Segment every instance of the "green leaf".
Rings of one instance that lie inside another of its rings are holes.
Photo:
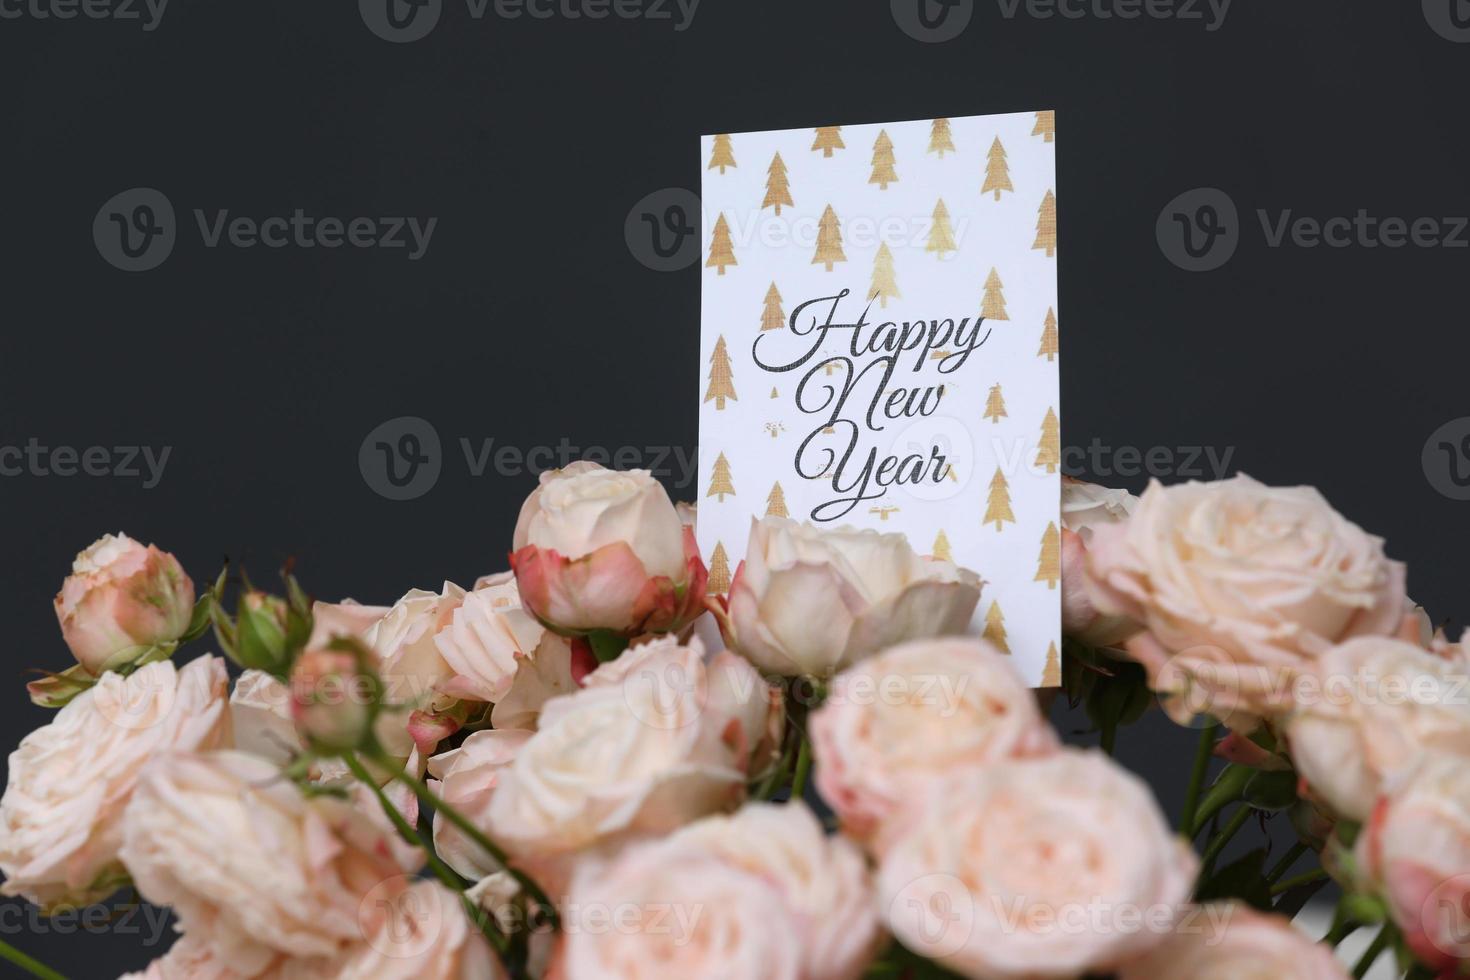
[[[1198,835],[1214,814],[1233,801],[1240,799],[1249,780],[1253,777],[1256,770],[1230,763],[1222,772],[1201,800],[1191,838]]]
[[[1197,888],[1196,899],[1201,902],[1228,899],[1239,899],[1262,911],[1271,911],[1270,886],[1265,877],[1264,871],[1267,849],[1263,847],[1251,851],[1221,868]]]
[[[1297,774],[1292,770],[1269,771],[1262,770],[1255,773],[1249,780],[1244,789],[1243,798],[1246,803],[1255,809],[1270,812],[1274,812],[1286,809],[1297,801]]]
[[[1339,915],[1354,922],[1366,925],[1379,924],[1387,919],[1387,909],[1381,900],[1373,896],[1361,894],[1349,894],[1342,897],[1339,904]]]

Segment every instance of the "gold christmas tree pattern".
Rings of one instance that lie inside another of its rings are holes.
[[[1009,320],[1003,293],[1003,284],[996,269],[992,268],[983,286],[982,308],[981,313],[982,317],[989,320]]]
[[[1036,121],[1031,135],[1035,136],[1039,135],[1043,137],[1044,142],[1050,143],[1054,141],[1055,135],[1055,110],[1046,110],[1035,112]]]
[[[787,169],[778,151],[774,156],[768,170],[766,193],[761,208],[774,207],[774,214],[780,216],[782,206],[794,206],[790,191]]]
[[[1010,654],[1011,650],[1008,644],[1008,637],[1004,622],[1004,616],[998,601],[993,601],[990,606],[985,616],[985,625],[982,637],[1002,653]]]
[[[942,160],[945,152],[957,152],[952,139],[950,121],[946,118],[939,118],[932,121],[930,142],[928,148],[928,152],[937,154]]]
[[[1001,385],[997,383],[990,388],[987,398],[985,409],[981,419],[990,419],[993,424],[999,424],[1000,419],[1008,416],[1003,397]]]
[[[780,398],[778,389],[774,385],[771,390],[770,399],[776,399]]]
[[[933,543],[931,558],[950,562],[954,561],[950,542],[945,531],[940,529]]]
[[[826,208],[818,224],[818,235],[816,251],[811,264],[825,264],[827,273],[833,271],[834,263],[847,261],[843,248],[838,217],[830,204]]]
[[[760,329],[762,331],[781,329],[786,326],[786,317],[782,306],[783,300],[773,280],[765,296]]]
[[[1046,530],[1043,534],[1038,562],[1038,568],[1034,581],[1047,583],[1048,589],[1055,589],[1060,578],[1060,541],[1059,532],[1054,522],[1049,522]]]
[[[1015,517],[1012,511],[1008,484],[1002,471],[998,466],[990,484],[986,511],[981,524],[988,525],[994,522],[997,533],[1002,531],[1004,522],[1015,523]]]
[[[869,299],[879,299],[881,307],[886,309],[888,299],[900,299],[902,295],[897,284],[893,256],[887,244],[882,243],[875,257]]]
[[[790,516],[785,498],[784,491],[778,480],[773,486],[767,498],[765,516],[786,518]]]
[[[718,455],[712,470],[710,485],[705,497],[715,496],[719,502],[723,502],[726,496],[735,496],[736,492],[732,480],[729,463],[722,451]]]
[[[937,253],[940,258],[944,259],[944,253],[957,250],[949,211],[941,197],[937,202],[932,215],[931,226],[924,251]]]
[[[1059,351],[1057,321],[1054,309],[1048,308],[1044,323],[1040,346],[1037,357],[1045,356],[1048,361],[1054,361]]]
[[[1060,687],[1062,682],[1060,659],[1055,642],[1053,640],[1049,645],[1044,667],[1041,683],[1041,687]]]
[[[1047,257],[1054,257],[1057,247],[1057,220],[1055,195],[1048,189],[1038,210],[1037,233],[1032,249],[1043,249]]]
[[[726,266],[739,265],[733,253],[733,247],[729,227],[725,217],[722,213],[717,220],[714,230],[708,259],[705,268],[718,267],[718,275],[725,276]]]
[[[901,508],[895,505],[883,505],[871,507],[869,513],[878,517],[881,521],[886,522],[892,514],[900,512]]]
[[[731,582],[731,575],[728,556],[722,542],[717,542],[712,554],[708,571],[707,588],[707,594],[714,595],[728,593]]]
[[[872,172],[869,180],[869,184],[880,184],[880,190],[886,190],[889,184],[898,182],[893,144],[885,130],[881,130],[874,144],[872,159]]]
[[[987,154],[986,176],[980,194],[993,193],[995,201],[1000,201],[1002,191],[1014,191],[1009,174],[1005,150],[997,136]]]
[[[1048,474],[1056,473],[1061,462],[1060,453],[1059,420],[1054,410],[1049,407],[1042,422],[1040,440],[1034,466],[1045,467]]]
[[[816,137],[811,149],[814,151],[821,150],[824,157],[831,158],[836,149],[845,149],[845,145],[841,137],[841,127],[820,127],[816,129]]]
[[[704,399],[705,403],[714,400],[718,411],[724,411],[726,400],[739,401],[733,385],[733,373],[724,337],[718,336],[710,361],[709,386]]]
[[[707,169],[712,170],[718,168],[721,174],[725,173],[727,167],[738,167],[733,152],[732,138],[730,134],[717,134],[714,138],[714,144],[711,159]]]

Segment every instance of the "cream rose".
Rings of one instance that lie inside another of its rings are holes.
[[[508,975],[478,927],[469,920],[460,896],[436,881],[419,881],[383,905],[376,928],[368,932],[365,943],[358,946],[330,975],[339,980],[504,980]]]
[[[926,785],[959,769],[1052,752],[1057,746],[1056,736],[1037,708],[1035,696],[1017,676],[1011,661],[981,640],[953,638],[910,642],[868,659],[834,677],[825,705],[811,715],[809,726],[816,764],[816,784],[824,799],[842,819],[844,829],[865,840]]]
[[[782,518],[753,520],[746,556],[735,575],[729,594],[728,625],[733,645],[762,670],[785,675],[826,677],[884,648],[906,640],[965,633],[983,586],[977,576],[946,561],[926,560],[914,552],[903,535],[847,528],[824,530]]]
[[[1382,542],[1344,519],[1312,487],[1270,488],[1242,475],[1230,480],[1165,487],[1152,482],[1127,523],[1094,527],[1087,560],[1089,589],[1100,613],[1130,617],[1148,629],[1128,642],[1128,653],[1144,665],[1158,690],[1189,696],[1170,705],[1177,718],[1202,707],[1236,727],[1251,727],[1255,717],[1288,709],[1292,679],[1332,645],[1360,635],[1392,635],[1398,628],[1406,607],[1404,566],[1385,557]]]
[[[1197,861],[1185,841],[1173,835],[1145,784],[1097,753],[1065,749],[1053,755],[963,771],[914,804],[911,822],[885,852],[878,876],[880,904],[891,930],[907,947],[971,978],[1071,977],[1090,972],[1105,972],[1153,947],[1173,927],[1192,889]]]
[[[1470,782],[1466,778],[1466,762],[1462,756],[1430,753],[1413,768],[1391,782],[1358,839],[1355,851],[1360,874],[1386,901],[1390,915],[1418,960],[1448,976],[1455,964],[1470,961],[1465,918],[1470,902]]]
[[[123,534],[105,535],[75,557],[72,574],[67,577],[53,603],[64,638],[79,664],[93,676],[134,662],[155,646],[173,642],[185,633],[192,616],[195,588],[175,557],[151,545],[145,546]]]
[[[471,733],[460,747],[433,757],[428,762],[429,773],[436,779],[429,784],[438,796],[478,825],[484,822],[502,771],[509,766],[532,733],[520,730],[488,730]],[[434,850],[445,862],[463,877],[476,881],[502,870],[500,864],[436,812],[433,830]]]
[[[0,803],[0,868],[5,874],[3,894],[20,895],[43,907],[85,903],[105,897],[128,879],[118,859],[124,811],[146,762],[171,749],[208,749],[228,744],[230,728],[225,703],[228,679],[222,660],[207,655],[176,669],[171,661],[149,663],[126,678],[114,672],[104,673],[96,685],[76,696],[46,725],[27,735],[9,758],[7,789]]]
[[[538,731],[520,748],[510,766],[499,772],[486,823],[491,837],[554,891],[563,879],[566,861],[577,851],[642,833],[665,833],[700,816],[736,805],[743,795],[755,736],[744,730],[756,725],[741,715],[745,703],[732,707],[710,696],[712,684],[698,654],[668,639],[636,648],[589,675],[583,690],[551,700],[543,707]],[[767,704],[769,690],[751,670],[740,686],[745,696]]]
[[[1066,477],[1062,483],[1061,509],[1062,529],[1062,612],[1064,633],[1091,647],[1110,647],[1118,645],[1139,630],[1139,625],[1125,616],[1107,616],[1100,613],[1093,604],[1086,582],[1086,564],[1088,545],[1095,528],[1125,522],[1139,500],[1123,489],[1112,489]]]
[[[363,939],[364,900],[370,896],[390,903],[412,884],[390,834],[345,802],[329,796],[307,797],[269,762],[247,753],[225,751],[162,755],[143,772],[125,814],[121,855],[142,897],[155,904],[173,906],[181,929],[202,938],[245,975],[265,968],[279,953],[303,959],[341,956]],[[371,913],[377,902],[369,901],[365,912]]]
[[[676,632],[702,612],[706,574],[690,527],[686,527],[663,487],[645,470],[613,471],[583,460],[561,470],[542,473],[539,486],[524,503],[514,534],[512,563],[524,605],[540,620],[567,634],[606,629],[629,637],[645,632]]]
[[[1470,765],[1470,665],[1445,661],[1404,640],[1364,636],[1327,651],[1295,685],[1296,708],[1284,721],[1291,758],[1316,795],[1340,815],[1359,821],[1367,820],[1386,780],[1415,763],[1425,752],[1436,751],[1456,755]]]
[[[1119,980],[1347,980],[1348,974],[1328,948],[1305,935],[1283,916],[1260,914],[1237,902],[1196,908],[1166,941],[1142,959],[1126,965],[1119,973]]]

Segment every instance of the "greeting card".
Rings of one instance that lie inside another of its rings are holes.
[[[704,235],[701,337],[699,543],[711,570],[710,591],[723,591],[742,556],[752,517],[778,515],[826,526],[852,525],[905,533],[917,551],[976,570],[987,582],[971,628],[1011,655],[1027,681],[1047,687],[1060,683],[1060,544],[1059,329],[1054,114],[1041,112],[709,136],[702,140]]]

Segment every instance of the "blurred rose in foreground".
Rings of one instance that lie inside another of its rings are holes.
[[[1062,528],[1062,612],[1064,633],[1089,646],[1096,647],[1116,646],[1138,631],[1141,626],[1126,616],[1101,614],[1094,605],[1086,584],[1086,563],[1088,546],[1095,528],[1125,522],[1139,499],[1125,490],[1108,488],[1064,477],[1062,484],[1061,510]]]
[[[1196,980],[1202,978],[1297,980],[1347,980],[1347,972],[1326,947],[1312,940],[1283,916],[1260,914],[1238,902],[1194,909],[1167,940],[1147,956],[1125,966],[1119,973],[1120,980]]]

